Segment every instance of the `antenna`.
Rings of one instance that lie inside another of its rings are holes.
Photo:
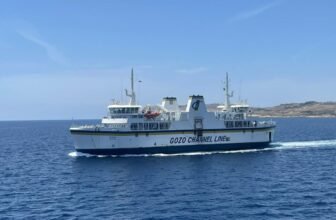
[[[131,74],[131,93],[128,93],[130,92],[126,89],[125,88],[126,96],[130,97],[130,100],[129,105],[136,105],[136,95],[134,89],[134,74],[133,69],[132,67]]]
[[[142,80],[137,79],[136,81],[137,83],[137,92],[138,90],[137,95],[138,93],[137,98],[139,104],[141,101],[141,88]]]
[[[231,105],[230,102],[230,98],[233,97],[233,92],[230,92],[229,89],[229,75],[227,71],[226,73],[226,79],[224,91],[225,91],[225,105],[227,110],[230,109]]]

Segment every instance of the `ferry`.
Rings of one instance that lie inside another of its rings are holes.
[[[272,121],[258,121],[250,117],[251,112],[247,103],[231,104],[230,100],[234,94],[229,89],[229,77],[227,73],[224,91],[225,103],[218,106],[216,111],[208,111],[205,102],[204,97],[200,95],[191,95],[184,110],[178,103],[176,97],[167,97],[163,98],[161,104],[143,106],[137,104],[136,95],[134,88],[134,74],[132,68],[131,79],[131,91],[126,90],[126,95],[131,99],[127,105],[115,102],[108,106],[109,115],[101,120],[101,123],[97,125],[91,125],[71,126],[70,131],[74,141],[75,148],[77,152],[95,155],[128,155],[151,154],[172,154],[196,152],[223,151],[227,151],[249,149],[260,149],[269,146],[273,139],[276,123]]]

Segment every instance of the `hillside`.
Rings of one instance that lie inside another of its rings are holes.
[[[309,101],[311,102],[300,103],[282,104],[274,107],[264,108],[252,108],[252,111],[254,116],[265,117],[336,117],[336,102],[319,102]]]
[[[252,115],[256,117],[336,117],[336,102],[322,102],[308,101],[310,102],[300,103],[282,104],[277,106],[271,107],[261,108],[255,107],[251,107]],[[207,104],[208,111],[215,111],[218,104]],[[181,109],[185,109],[185,105],[181,107],[180,105]]]

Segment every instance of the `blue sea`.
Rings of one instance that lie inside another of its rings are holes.
[[[46,121],[0,122],[0,219],[213,219],[336,219],[336,119],[279,118],[274,120],[278,123],[275,142],[270,148],[259,150],[250,150],[229,152],[201,153],[170,155],[107,157],[100,157],[75,154],[71,137],[68,131],[72,121]],[[94,123],[97,121],[85,121],[81,123]]]

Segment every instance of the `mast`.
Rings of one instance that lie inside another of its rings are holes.
[[[130,97],[130,100],[129,105],[136,105],[136,96],[134,88],[134,74],[133,69],[132,67],[131,74],[131,93],[129,93],[129,92],[126,88],[125,92],[126,90],[126,96]]]
[[[231,105],[230,102],[230,98],[233,97],[233,92],[230,92],[229,89],[229,76],[227,72],[226,74],[226,78],[224,92],[225,90],[225,104],[226,110],[230,109]]]

